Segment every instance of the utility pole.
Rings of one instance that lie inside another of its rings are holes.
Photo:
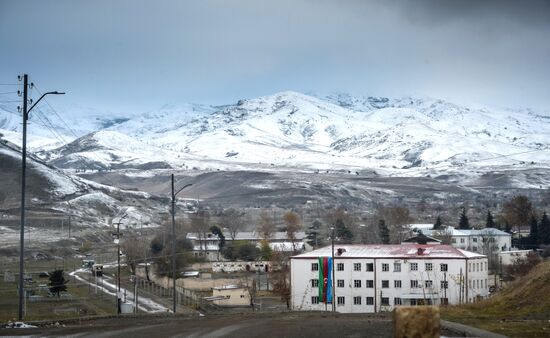
[[[335,230],[334,226],[331,227],[332,233],[331,233],[332,253],[332,312],[335,312],[336,306],[335,284],[335,271],[334,250]]]
[[[26,147],[27,125],[28,115],[27,108],[28,86],[28,75],[24,73],[23,80],[23,127],[22,150],[22,164],[21,209],[20,243],[19,282],[19,300],[18,319],[23,320],[23,311],[24,295],[25,291],[24,286],[24,239],[25,217],[25,201],[26,179]]]
[[[176,195],[180,192],[187,187],[191,186],[193,184],[186,184],[176,192],[174,188],[175,182],[174,174],[171,174],[171,209],[172,227],[171,231],[172,239],[172,246],[171,250],[172,258],[172,278],[173,310],[174,316],[176,312],[176,252],[175,219],[175,203]]]
[[[173,310],[173,314],[176,315],[176,255],[176,251],[175,228],[175,204],[174,181],[174,173],[171,176],[171,209],[172,225],[171,229],[172,243],[171,251],[172,257],[172,276]]]
[[[24,286],[24,242],[25,220],[25,202],[26,180],[26,154],[27,132],[27,122],[31,111],[45,96],[50,94],[61,95],[66,94],[61,92],[46,92],[27,110],[28,98],[28,74],[23,74],[23,105],[22,110],[23,124],[22,147],[22,168],[21,172],[22,176],[21,185],[21,211],[20,242],[19,283],[19,296],[18,319],[23,320],[24,295],[25,291]]]

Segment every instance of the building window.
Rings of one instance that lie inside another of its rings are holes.
[[[418,280],[410,280],[410,287],[411,289],[418,288],[419,288],[419,285]]]
[[[477,252],[477,246],[476,248],[475,246],[471,248],[474,249],[471,251],[476,252]]]
[[[312,279],[311,282],[311,287],[313,288],[317,288],[319,285],[319,280],[317,279]]]
[[[401,288],[402,286],[402,284],[401,280],[394,280],[394,288]]]
[[[410,263],[410,271],[418,271],[418,264],[416,263]]]
[[[366,263],[366,270],[367,272],[371,272],[374,271],[374,264],[372,263]]]
[[[361,271],[361,263],[355,263],[353,264],[354,268],[354,271]]]
[[[317,271],[319,270],[319,266],[318,263],[312,263],[311,266],[311,271]]]
[[[473,240],[474,243],[477,243],[477,238],[474,237]]]
[[[381,300],[381,305],[385,306],[389,306],[390,305],[389,302],[389,297],[382,297]]]
[[[428,271],[433,271],[433,264],[431,263],[425,263],[425,270]]]
[[[425,287],[428,288],[432,288],[433,286],[433,281],[431,280],[426,280],[425,283]]]
[[[397,272],[401,272],[401,263],[394,263],[394,270],[392,271]]]
[[[361,305],[361,296],[355,296],[357,297],[353,297],[353,301],[354,305]]]
[[[337,271],[344,271],[344,263],[337,263]]]
[[[374,303],[374,297],[366,297],[366,305],[373,305]]]
[[[455,243],[456,245],[456,238],[452,238],[452,243]]]
[[[345,297],[343,296],[338,296],[337,299],[337,305],[345,305]]]
[[[448,287],[448,281],[441,281],[440,287],[442,288],[440,289],[447,289]]]
[[[389,280],[382,280],[382,288],[389,288]]]
[[[374,286],[373,280],[366,280],[366,288],[373,288]]]
[[[357,288],[361,288],[361,280],[354,280],[354,287]]]
[[[311,299],[311,304],[319,304],[319,297],[317,296],[312,296]]]
[[[460,241],[461,243],[465,243],[465,239],[463,238],[461,238]]]
[[[342,288],[344,287],[344,280],[340,279],[338,280],[337,281],[337,287]]]
[[[410,302],[411,307],[412,306],[416,306],[417,304],[417,300],[415,299],[411,299]]]
[[[389,270],[389,264],[385,263],[383,263],[382,266],[382,271],[384,272],[388,272]]]
[[[441,298],[441,305],[448,305],[448,298]]]
[[[395,298],[394,299],[394,305],[402,305],[402,299],[397,297]]]
[[[448,265],[444,263],[441,263],[440,266],[440,271],[445,272],[449,271],[448,270]]]

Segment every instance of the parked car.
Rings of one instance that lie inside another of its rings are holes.
[[[5,328],[37,328],[37,326],[32,325],[24,323],[25,322],[10,322],[5,325]]]

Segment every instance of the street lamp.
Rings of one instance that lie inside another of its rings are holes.
[[[24,88],[23,93],[23,127],[22,150],[22,162],[21,209],[20,243],[19,286],[19,298],[18,319],[22,321],[23,317],[24,293],[25,293],[24,286],[24,239],[25,217],[25,201],[26,179],[26,150],[27,128],[27,123],[31,110],[47,95],[62,95],[66,93],[54,91],[44,93],[29,109],[27,109],[28,91],[28,75],[24,73],[23,80],[23,84]]]
[[[126,213],[121,217],[120,217],[118,222],[116,222],[117,226],[117,231],[116,235],[115,242],[117,245],[117,299],[117,314],[121,314],[121,307],[120,286],[120,277],[121,273],[120,266],[120,223],[121,225],[123,219],[127,217],[129,215]]]
[[[193,185],[191,184],[187,184],[182,187],[177,191],[175,193],[174,187],[175,183],[174,174],[171,174],[171,205],[172,227],[171,231],[172,239],[172,278],[173,286],[172,284],[173,291],[172,289],[173,297],[173,313],[175,316],[176,310],[176,255],[175,222],[175,203],[176,195],[186,188]]]

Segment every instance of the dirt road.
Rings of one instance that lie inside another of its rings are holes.
[[[204,337],[208,338],[229,337],[241,338],[258,337],[264,338],[279,337],[368,337],[381,338],[392,337],[392,325],[391,318],[386,316],[360,315],[335,315],[319,313],[278,313],[272,314],[214,315],[190,318],[178,317],[126,317],[96,320],[83,322],[79,324],[67,324],[65,328],[12,329],[0,329],[0,336],[11,335],[19,335],[43,337],[99,337],[103,338],[112,337],[194,337]]]

